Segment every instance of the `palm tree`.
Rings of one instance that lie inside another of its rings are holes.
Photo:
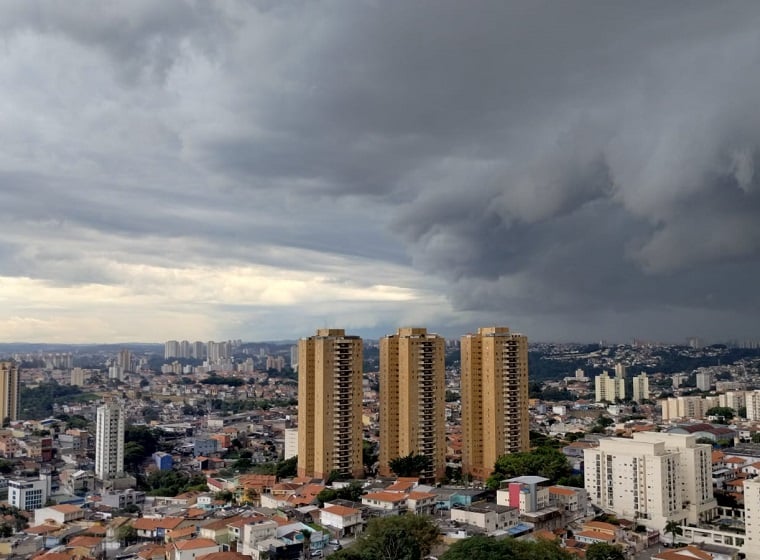
[[[307,529],[302,529],[301,532],[304,538],[303,543],[303,559],[308,560],[310,556],[310,551],[311,531]]]
[[[665,534],[670,533],[673,544],[675,544],[675,539],[677,535],[682,535],[683,531],[679,523],[675,520],[671,520],[667,522],[664,530]]]

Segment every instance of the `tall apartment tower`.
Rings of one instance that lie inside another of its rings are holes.
[[[640,404],[643,400],[648,400],[650,395],[648,378],[647,373],[643,372],[633,378],[633,400]]]
[[[427,333],[426,328],[399,328],[396,334],[380,338],[380,428],[379,473],[383,476],[391,476],[389,461],[412,454],[427,456],[430,460],[430,469],[420,474],[422,478],[440,480],[445,476],[446,439],[445,434],[445,339],[439,335]]]
[[[12,361],[0,362],[0,422],[4,422],[6,419],[13,420],[18,420],[19,394],[19,372],[17,364]]]
[[[600,439],[599,447],[584,449],[585,487],[592,503],[603,510],[624,518],[633,519],[649,528],[663,531],[669,521],[697,524],[716,516],[717,504],[712,491],[712,472],[711,445],[698,443],[695,435],[641,432],[634,434],[633,439],[613,438]]]
[[[510,332],[507,327],[479,327],[477,334],[468,334],[461,338],[461,383],[463,462],[463,472],[484,481],[492,473],[496,460],[502,455],[529,450],[528,386],[528,345],[526,336]]]
[[[362,450],[362,383],[363,347],[361,337],[346,335],[343,329],[319,329],[315,336],[301,339],[298,345],[299,367],[298,402],[298,476],[327,479],[334,470],[349,477],[363,477]]]
[[[125,424],[124,411],[118,403],[108,403],[97,408],[96,428],[95,473],[99,479],[104,480],[121,476],[124,471],[124,442]]]
[[[618,399],[625,400],[625,378],[621,377],[610,377],[608,372],[606,370],[595,378],[595,402],[608,402],[613,403]]]

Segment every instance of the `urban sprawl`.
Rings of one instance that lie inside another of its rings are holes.
[[[534,344],[508,327],[484,327],[453,341],[419,328],[403,328],[378,340],[364,340],[341,329],[322,329],[296,342],[269,343],[168,341],[163,345],[86,346],[4,345],[0,352],[0,558],[159,560],[275,560],[332,556],[337,560],[486,558],[506,549],[553,559],[760,560],[760,349],[753,343],[664,345],[637,341],[631,344]]]

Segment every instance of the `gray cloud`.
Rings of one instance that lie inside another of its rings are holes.
[[[0,272],[59,281],[119,283],[118,275],[98,268],[92,251],[106,259],[171,267],[183,262],[297,267],[356,280],[350,266],[338,272],[334,259],[377,263],[376,267],[411,267],[403,286],[420,289],[420,272],[438,280],[455,311],[435,318],[441,330],[456,329],[466,320],[525,324],[534,337],[578,338],[640,334],[676,338],[692,333],[715,337],[753,335],[760,298],[753,286],[760,264],[760,121],[755,108],[760,88],[760,10],[753,4],[678,3],[428,2],[178,2],[132,2],[106,8],[83,1],[52,7],[32,2],[7,3],[0,11],[0,28],[8,44],[0,60],[0,76],[18,85],[0,98],[10,110],[0,156],[0,213],[7,221]],[[367,326],[389,321],[387,310],[360,308]],[[73,271],[60,263],[80,263]]]

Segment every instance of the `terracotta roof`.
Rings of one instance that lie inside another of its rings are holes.
[[[139,551],[137,554],[139,557],[147,560],[156,557],[165,557],[166,547],[159,545],[149,545],[149,546]]]
[[[549,493],[554,494],[560,495],[571,496],[576,494],[576,492],[567,488],[563,488],[555,486],[551,486],[553,487],[549,487]]]
[[[712,560],[713,556],[710,554],[692,545],[689,545],[683,548],[666,550],[652,557],[662,560],[684,560],[696,557],[698,560]]]
[[[144,530],[151,531],[160,528],[169,529],[173,529],[179,526],[184,520],[183,518],[175,517],[166,517],[162,518],[139,518],[133,523],[133,527],[137,530]]]
[[[385,489],[391,491],[400,491],[405,492],[412,488],[417,484],[418,480],[399,480]]]
[[[331,505],[329,506],[325,506],[322,511],[332,514],[340,516],[344,516],[353,515],[360,513],[360,510],[352,508],[339,505]]]
[[[36,526],[25,529],[24,532],[30,534],[45,534],[53,532],[59,530],[62,526],[55,524],[43,524]]]
[[[400,502],[406,500],[406,495],[399,493],[395,493],[387,491],[382,491],[380,492],[370,493],[362,495],[362,500],[364,498],[373,500],[391,502]]]
[[[617,526],[609,523],[598,521],[589,521],[583,525],[584,529],[588,528],[599,531],[607,531],[616,532],[618,528]]]
[[[67,513],[73,513],[82,511],[80,507],[68,504],[62,504],[60,505],[50,506],[50,509],[66,514]]]
[[[69,560],[73,557],[73,553],[53,553],[51,552],[46,554],[39,556],[39,558],[44,558],[44,560]]]
[[[603,541],[611,541],[615,540],[615,536],[610,534],[599,531],[595,531],[583,531],[577,534],[577,536],[589,538],[598,540]]]
[[[420,500],[430,498],[434,498],[437,496],[434,494],[424,492],[414,491],[408,494],[407,497],[409,499],[416,500]]]
[[[234,551],[220,551],[203,555],[197,558],[197,560],[250,560],[251,556],[247,555],[243,555],[242,553]]]
[[[176,540],[184,538],[193,536],[195,534],[196,530],[195,526],[191,526],[175,529],[168,531],[168,535],[171,539]]]
[[[103,541],[103,537],[77,536],[69,541],[69,546],[76,547],[80,546],[88,548],[94,547],[98,545]]]
[[[202,538],[193,539],[184,540],[171,543],[178,550],[190,550],[200,548],[216,547],[218,546],[216,542],[210,539]]]
[[[730,463],[735,464],[739,463],[744,464],[745,460],[739,457],[731,457],[722,461],[725,463]]]

